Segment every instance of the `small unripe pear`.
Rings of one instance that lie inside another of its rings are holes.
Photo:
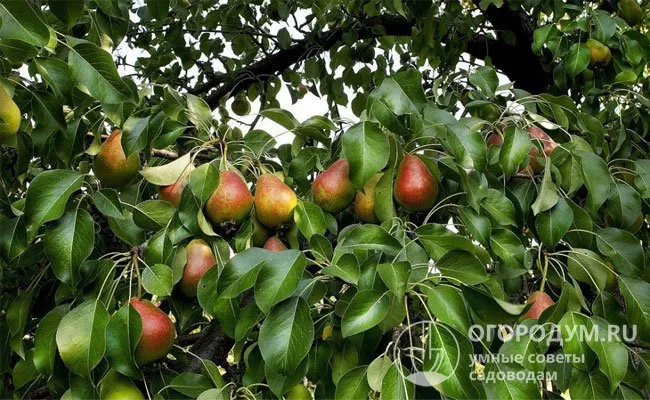
[[[349,178],[349,165],[347,160],[342,159],[336,161],[327,169],[318,175],[312,184],[312,193],[315,203],[321,207],[324,211],[334,214],[342,211],[349,206],[354,199],[355,195],[355,190]]]
[[[234,113],[239,116],[244,116],[249,114],[251,109],[250,104],[243,96],[237,96],[233,101],[231,108]]]
[[[394,187],[394,196],[397,202],[404,208],[410,211],[426,211],[430,210],[435,202],[438,190],[437,181],[425,164],[419,157],[411,154],[407,154],[400,164],[396,177]]]
[[[539,319],[544,310],[545,310],[555,303],[550,296],[544,292],[540,291],[534,291],[527,300],[527,304],[533,304],[526,313],[523,318],[526,319]]]
[[[110,370],[102,380],[100,386],[100,398],[103,400],[143,400],[144,398],[142,394],[135,384],[127,377],[120,374],[114,370]]]
[[[241,177],[235,171],[224,171],[220,173],[220,179],[217,187],[205,204],[205,211],[206,215],[211,222],[216,225],[226,222],[234,222],[238,224],[244,221],[250,213],[253,203],[253,197],[247,185]]]
[[[279,252],[284,251],[288,249],[284,243],[280,240],[278,236],[273,236],[267,240],[263,247],[264,249],[269,250],[273,252]]]
[[[125,186],[133,180],[137,175],[140,165],[140,158],[138,153],[133,153],[126,157],[121,142],[122,132],[117,128],[101,146],[99,151],[94,160],[93,171],[95,175],[101,183],[107,186],[117,188]]]
[[[140,341],[137,346],[135,352],[135,357],[136,361],[139,365],[143,365],[164,358],[172,348],[175,340],[176,332],[174,325],[169,316],[149,301],[136,298],[131,298],[130,303],[141,317],[142,327],[142,332]]]
[[[198,284],[200,280],[209,269],[216,264],[216,260],[210,247],[203,239],[194,239],[186,246],[187,257],[187,261],[184,267],[183,274],[180,284],[180,289],[183,294],[191,298],[196,297]]]
[[[627,22],[630,26],[634,26],[640,23],[643,19],[643,11],[637,0],[619,0],[619,16]]]
[[[15,136],[18,132],[21,120],[21,113],[19,108],[10,96],[6,92],[4,88],[0,85],[0,143],[4,142]]]
[[[291,221],[293,217],[293,213],[298,201],[297,197],[293,190],[275,175],[268,173],[260,176],[257,181],[254,204],[257,218],[261,223],[270,228],[275,228]]]
[[[361,191],[357,192],[354,202],[354,214],[362,221],[370,223],[377,223],[378,219],[375,213],[375,188],[383,173],[377,173],[366,183]]]
[[[587,48],[591,51],[591,64],[608,64],[611,60],[611,52],[609,48],[602,43],[594,39],[589,38],[586,43]]]

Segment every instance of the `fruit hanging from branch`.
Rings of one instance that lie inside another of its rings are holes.
[[[354,213],[360,220],[369,223],[377,223],[378,219],[375,212],[375,188],[378,182],[383,175],[383,173],[377,173],[365,184],[361,191],[357,191],[354,201]]]
[[[255,197],[254,201],[256,216],[259,222],[270,228],[276,228],[283,224],[289,223],[293,217],[293,213],[298,201],[295,192],[275,175],[270,173],[265,173],[258,178],[255,191]]]
[[[207,201],[205,205],[205,213],[210,222],[216,226],[223,223],[232,222],[238,225],[242,223],[249,215],[253,204],[253,197],[247,185],[238,173],[231,171],[222,171],[219,175],[219,184]]]
[[[197,287],[200,280],[207,271],[216,264],[216,260],[214,256],[211,248],[208,243],[201,239],[194,239],[186,246],[187,260],[183,270],[183,275],[180,284],[180,289],[184,295],[190,298],[196,297],[197,293]]]
[[[19,129],[21,120],[21,114],[20,110],[14,101],[7,93],[4,88],[0,84],[0,143],[5,142],[16,135]]]
[[[140,158],[139,153],[132,153],[127,157],[122,146],[122,131],[116,128],[101,146],[99,151],[94,160],[93,171],[95,175],[103,185],[116,188],[120,188],[128,184],[134,180],[137,175],[140,168]]]
[[[349,165],[347,160],[342,159],[336,161],[327,169],[320,173],[312,183],[312,195],[316,204],[320,206],[325,211],[334,214],[341,212],[351,204],[355,196],[355,191],[349,177]]]
[[[140,316],[142,323],[142,332],[140,340],[135,351],[135,356],[136,362],[140,365],[147,364],[162,359],[169,353],[173,346],[176,335],[176,329],[170,317],[148,300],[135,298],[131,298],[130,303]]]
[[[438,187],[437,181],[423,161],[417,155],[407,154],[401,162],[396,175],[394,186],[394,192],[395,200],[405,209],[411,211],[429,211],[433,206],[437,197]]]

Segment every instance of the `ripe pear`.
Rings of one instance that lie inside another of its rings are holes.
[[[587,48],[591,51],[591,64],[608,64],[611,60],[611,52],[609,48],[605,45],[597,40],[589,38],[586,43]]]
[[[211,247],[203,239],[194,239],[186,246],[187,256],[187,260],[183,271],[183,275],[180,284],[180,289],[183,294],[190,298],[196,297],[198,284],[200,280],[209,269],[216,264],[216,260],[213,254]]]
[[[355,195],[355,191],[349,177],[349,164],[347,160],[342,159],[335,162],[327,169],[318,175],[312,184],[312,193],[315,203],[321,207],[324,211],[334,214],[342,211],[350,205],[354,199]]]
[[[216,225],[226,222],[234,222],[238,224],[244,221],[249,214],[253,205],[253,197],[247,185],[241,177],[235,171],[222,171],[220,174],[220,180],[218,186],[206,202],[205,208],[205,212],[209,220]]]
[[[361,191],[357,192],[354,202],[354,214],[362,221],[370,223],[377,223],[378,219],[375,213],[375,188],[383,173],[377,173],[366,183]]]
[[[545,156],[549,158],[558,144],[547,134],[540,128],[532,124],[528,129],[529,135],[533,142],[541,142],[543,149],[543,156],[540,152],[537,146],[533,146],[529,152],[530,161],[530,165],[535,172],[541,172],[544,168],[544,164],[540,163],[537,158]]]
[[[298,384],[294,386],[283,396],[285,400],[312,400],[313,396],[307,387],[302,384]]]
[[[136,361],[139,365],[143,365],[164,358],[172,348],[175,340],[176,332],[173,322],[168,315],[163,312],[150,301],[136,298],[131,298],[130,303],[141,317],[142,325],[142,332],[140,341],[137,346],[135,352],[135,357]]]
[[[619,0],[619,16],[627,22],[630,26],[634,26],[640,23],[643,19],[643,11],[637,0]]]
[[[269,250],[273,252],[280,252],[288,249],[285,244],[281,241],[277,235],[273,236],[267,240],[263,247],[264,249]]]
[[[131,182],[137,175],[140,165],[140,158],[138,153],[133,153],[126,157],[121,142],[122,132],[117,128],[101,146],[99,151],[95,157],[93,168],[94,173],[101,183],[107,186],[119,188],[124,186]]]
[[[270,228],[275,228],[292,220],[294,208],[296,207],[298,200],[294,191],[274,174],[267,173],[260,176],[257,182],[254,202],[257,219],[264,225]]]
[[[168,202],[172,204],[178,209],[181,199],[181,195],[187,183],[187,175],[185,175],[180,177],[177,181],[170,185],[164,186],[159,189],[159,195],[160,199]]]
[[[534,291],[529,297],[526,304],[532,304],[522,319],[539,319],[544,310],[545,310],[555,303],[550,296],[544,292],[540,291]]]
[[[120,374],[114,370],[110,370],[102,380],[100,386],[100,398],[103,400],[142,400],[145,398],[135,384],[127,377]]]
[[[415,155],[407,154],[401,162],[396,175],[394,187],[394,196],[396,200],[401,206],[410,211],[426,211],[430,210],[435,202],[438,190],[438,186],[436,180],[422,160]]]
[[[17,134],[21,120],[21,113],[19,108],[10,96],[6,92],[4,88],[0,85],[0,143],[5,142]]]

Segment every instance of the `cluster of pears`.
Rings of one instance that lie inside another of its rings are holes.
[[[349,164],[347,160],[341,159],[334,162],[331,166],[316,177],[312,184],[312,196],[316,204],[320,206],[324,211],[334,214],[341,212],[354,203],[353,209],[356,216],[362,221],[370,223],[377,223],[378,219],[375,212],[375,187],[384,174],[380,171],[368,180],[361,190],[357,191],[349,178]],[[430,210],[435,202],[438,189],[438,183],[424,162],[417,155],[407,154],[400,163],[394,182],[394,197],[398,204],[407,210],[417,212]]]
[[[540,159],[543,157],[550,157],[557,146],[557,143],[542,129],[534,125],[530,125],[527,130],[530,138],[534,143],[538,143],[542,148],[541,152],[538,146],[532,146],[529,152],[529,164],[527,165],[519,171],[520,174],[532,176],[536,173],[540,172],[544,169],[545,161]],[[500,133],[493,133],[487,137],[487,145],[503,146],[504,138]]]
[[[21,120],[21,114],[20,110],[14,101],[7,93],[4,88],[0,85],[0,143],[5,142],[14,137],[18,132]]]
[[[136,151],[127,157],[121,142],[122,136],[121,130],[115,129],[107,139],[101,144],[100,149],[94,160],[93,170],[94,174],[101,183],[109,187],[118,188],[125,186],[132,182],[136,177],[140,168],[140,156]]]

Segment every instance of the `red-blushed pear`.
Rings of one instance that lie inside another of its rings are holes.
[[[324,211],[334,214],[342,211],[350,205],[355,196],[355,191],[352,184],[349,179],[349,165],[347,160],[342,159],[335,162],[327,169],[318,175],[312,184],[312,193],[315,203],[321,207]]]
[[[159,195],[160,199],[168,202],[172,204],[178,209],[180,202],[182,193],[187,183],[187,175],[182,175],[177,181],[170,185],[160,187],[159,191]]]
[[[383,173],[377,173],[366,183],[361,191],[357,192],[354,202],[354,213],[360,220],[369,223],[377,223],[378,219],[375,213],[375,188],[378,181],[382,177]]]
[[[130,303],[141,317],[142,325],[142,332],[140,341],[137,346],[135,352],[135,356],[136,362],[140,365],[147,364],[165,357],[173,347],[176,331],[173,323],[169,316],[163,312],[150,301],[136,298],[131,298]]]
[[[557,145],[557,144],[544,130],[534,125],[528,127],[529,136],[534,143],[539,143],[543,149],[543,153],[540,152],[537,146],[532,147],[529,153],[530,161],[530,165],[535,172],[541,172],[544,168],[544,164],[538,161],[538,157],[550,157]]]
[[[219,184],[207,201],[205,207],[205,212],[207,217],[211,223],[217,225],[227,222],[234,222],[238,224],[244,221],[249,214],[253,205],[253,197],[247,185],[241,177],[235,171],[224,171],[220,173]]]
[[[196,297],[198,284],[200,280],[209,269],[216,264],[216,260],[213,254],[211,247],[203,239],[194,239],[186,246],[187,257],[187,261],[184,267],[183,274],[180,284],[180,289],[183,294],[190,298]]]
[[[93,171],[95,175],[103,185],[116,188],[122,187],[130,183],[137,175],[140,165],[140,158],[138,153],[133,153],[126,157],[121,142],[122,132],[116,128],[100,147],[100,149],[94,159]]]
[[[425,164],[419,157],[408,153],[401,162],[395,179],[394,188],[394,196],[396,200],[401,206],[410,211],[427,211],[431,209],[435,202],[438,190],[437,181]]]
[[[291,221],[293,217],[293,213],[298,201],[297,197],[294,191],[274,174],[267,173],[260,176],[257,181],[254,204],[255,204],[255,210],[258,221],[270,228],[275,228]]]
[[[280,252],[288,249],[285,245],[279,238],[277,235],[273,236],[267,240],[263,247],[264,249],[269,250],[273,252]]]
[[[550,296],[544,292],[540,291],[534,291],[529,297],[526,304],[532,304],[522,319],[539,319],[544,310],[545,310],[555,303]]]
[[[100,398],[103,400],[142,400],[145,398],[132,380],[127,377],[120,374],[114,370],[110,370],[102,380],[100,384]]]

